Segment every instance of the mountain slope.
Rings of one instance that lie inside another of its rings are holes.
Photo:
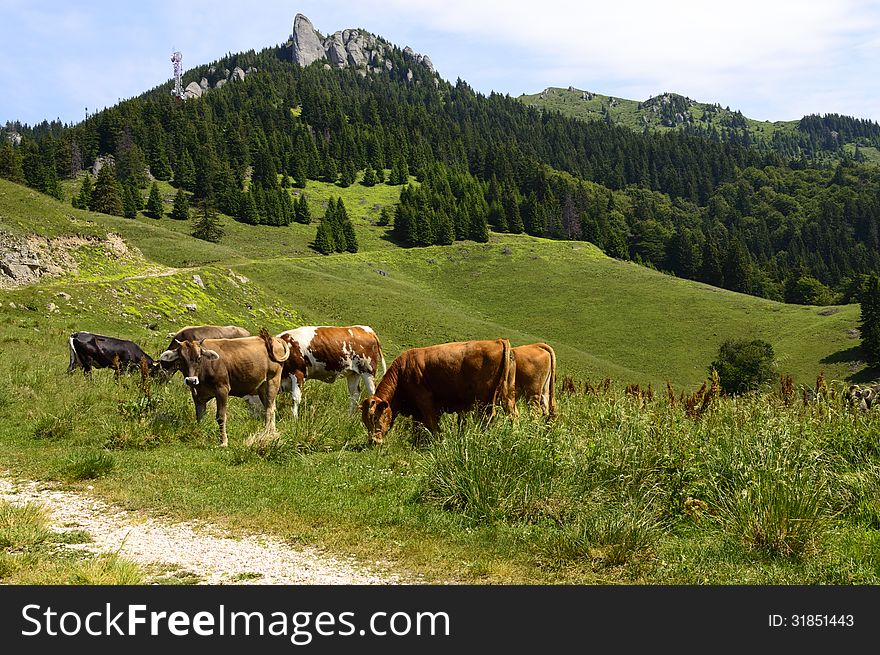
[[[560,373],[660,385],[668,380],[678,387],[699,386],[721,340],[740,337],[764,338],[774,344],[782,370],[809,385],[822,369],[829,378],[845,379],[855,372],[852,333],[859,313],[856,305],[828,308],[786,305],[667,276],[634,264],[609,258],[589,244],[551,241],[520,235],[494,235],[488,244],[464,242],[455,246],[412,249],[387,248],[327,257],[280,257],[269,251],[264,258],[245,257],[182,234],[176,221],[132,220],[79,211],[20,186],[0,180],[0,228],[15,215],[18,233],[41,233],[47,216],[54,235],[119,233],[131,245],[148,254],[141,268],[176,262],[174,252],[191,251],[191,266],[162,277],[142,276],[130,268],[117,274],[113,260],[91,265],[88,276],[53,278],[34,286],[0,293],[3,319],[12,331],[33,325],[60,335],[76,330],[107,331],[148,345],[150,352],[165,346],[166,335],[185,323],[230,322],[279,330],[301,324],[370,324],[381,334],[388,358],[409,347],[454,340],[507,336],[517,343],[547,341],[558,350]],[[47,345],[61,366],[66,355],[63,337]],[[59,306],[55,312],[45,310],[50,301]],[[192,283],[198,274],[207,288]],[[258,238],[274,238],[270,231]],[[71,297],[59,300],[59,291]]]
[[[529,106],[588,121],[604,121],[636,131],[662,132],[679,130],[704,136],[709,139],[735,143],[765,151],[775,151],[789,158],[803,156],[820,161],[838,160],[842,152],[865,161],[880,163],[880,128],[876,123],[843,117],[835,117],[858,126],[860,134],[853,134],[835,125],[833,115],[827,126],[821,117],[815,116],[793,121],[760,121],[746,117],[739,111],[713,103],[703,103],[675,93],[665,93],[640,101],[609,96],[582,90],[571,86],[567,88],[549,87],[539,93],[519,95],[518,100]]]

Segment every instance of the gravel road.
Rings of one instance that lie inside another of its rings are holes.
[[[17,504],[40,503],[51,516],[50,528],[58,532],[78,530],[87,532],[93,541],[69,546],[97,553],[118,552],[122,557],[163,574],[191,579],[199,584],[312,584],[329,585],[348,584],[367,585],[412,584],[422,582],[416,578],[403,578],[378,562],[370,569],[354,561],[328,555],[310,547],[294,547],[273,536],[255,534],[236,538],[218,526],[203,522],[173,522],[158,519],[142,512],[125,510],[78,492],[63,490],[58,483],[14,479],[8,472],[0,477],[0,498]]]

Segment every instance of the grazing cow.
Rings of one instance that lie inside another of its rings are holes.
[[[362,419],[372,443],[381,443],[399,413],[425,425],[432,434],[437,435],[440,414],[450,412],[460,413],[480,405],[490,407],[490,417],[495,415],[495,406],[500,404],[509,414],[516,416],[515,391],[516,362],[512,347],[507,339],[456,342],[411,349],[403,352],[392,362],[373,394],[361,403]]]
[[[290,356],[284,366],[284,377],[281,388],[292,393],[292,414],[297,417],[304,382],[310,378],[332,384],[340,375],[345,377],[350,398],[349,413],[354,413],[361,393],[360,385],[361,381],[369,394],[373,394],[376,388],[375,377],[380,361],[384,375],[387,369],[379,340],[373,329],[368,326],[358,325],[345,327],[325,326],[305,326],[285,331],[276,335],[290,346]]]
[[[201,420],[205,414],[207,402],[212,398],[216,398],[216,419],[219,425],[221,446],[227,446],[226,414],[229,395],[239,397],[257,394],[265,410],[265,420],[267,432],[275,432],[275,399],[281,384],[283,364],[288,358],[290,351],[286,343],[273,337],[263,328],[258,336],[223,339],[204,339],[197,341],[185,341],[162,353],[160,360],[175,365],[185,377],[184,382],[191,389],[197,420]]]
[[[93,368],[113,368],[119,371],[129,371],[140,367],[143,359],[151,371],[154,366],[154,361],[137,345],[131,341],[80,331],[71,335],[68,340],[70,357],[69,367],[67,373],[72,373],[79,365],[83,370],[85,374],[90,374]]]
[[[197,341],[203,339],[235,338],[252,336],[248,329],[232,325],[225,326],[207,325],[201,326],[188,326],[183,328],[176,333],[169,344],[166,350],[171,350],[175,348],[176,342],[191,341]]]
[[[852,385],[849,390],[849,398],[861,411],[869,411],[876,402],[880,399],[880,384],[873,384],[869,386]]]
[[[536,343],[513,348],[516,364],[515,388],[517,400],[523,399],[527,402],[537,407],[543,415],[554,416],[556,412],[555,386],[556,382],[556,355],[552,347],[545,343]]]
[[[252,335],[247,329],[232,325],[225,326],[207,325],[188,326],[181,329],[173,336],[166,350],[174,350],[178,344],[187,341],[197,341],[208,338],[212,339],[248,337]],[[164,372],[165,381],[169,380],[178,369],[171,364],[159,359],[156,368]]]

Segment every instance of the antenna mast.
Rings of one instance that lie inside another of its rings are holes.
[[[171,60],[173,64],[175,85],[174,83],[174,88],[171,93],[175,96],[182,99],[184,96],[184,91],[182,85],[182,53],[176,50],[172,53]]]

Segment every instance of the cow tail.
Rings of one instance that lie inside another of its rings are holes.
[[[556,412],[556,359],[555,350],[548,345],[548,349],[551,358],[550,371],[548,378],[548,383],[549,387],[548,392],[548,413],[550,417],[555,416]]]
[[[382,371],[383,377],[387,372],[387,368],[386,363],[382,349],[381,343],[377,335],[376,338],[379,356],[382,366]]]
[[[516,367],[515,356],[511,345],[509,339],[501,339],[502,344],[501,373],[498,388],[501,404],[504,410],[515,417],[517,413],[515,391],[515,372]]]
[[[69,343],[70,358],[69,367],[67,372],[70,373],[74,371],[79,361],[79,358],[76,352],[74,342],[74,335],[70,335],[68,343]]]
[[[263,339],[266,346],[269,357],[273,362],[281,364],[289,359],[290,351],[290,347],[284,340],[280,339],[278,340],[281,341],[284,355],[278,358],[275,353],[274,343],[276,339],[264,327],[260,329],[259,336]]]

